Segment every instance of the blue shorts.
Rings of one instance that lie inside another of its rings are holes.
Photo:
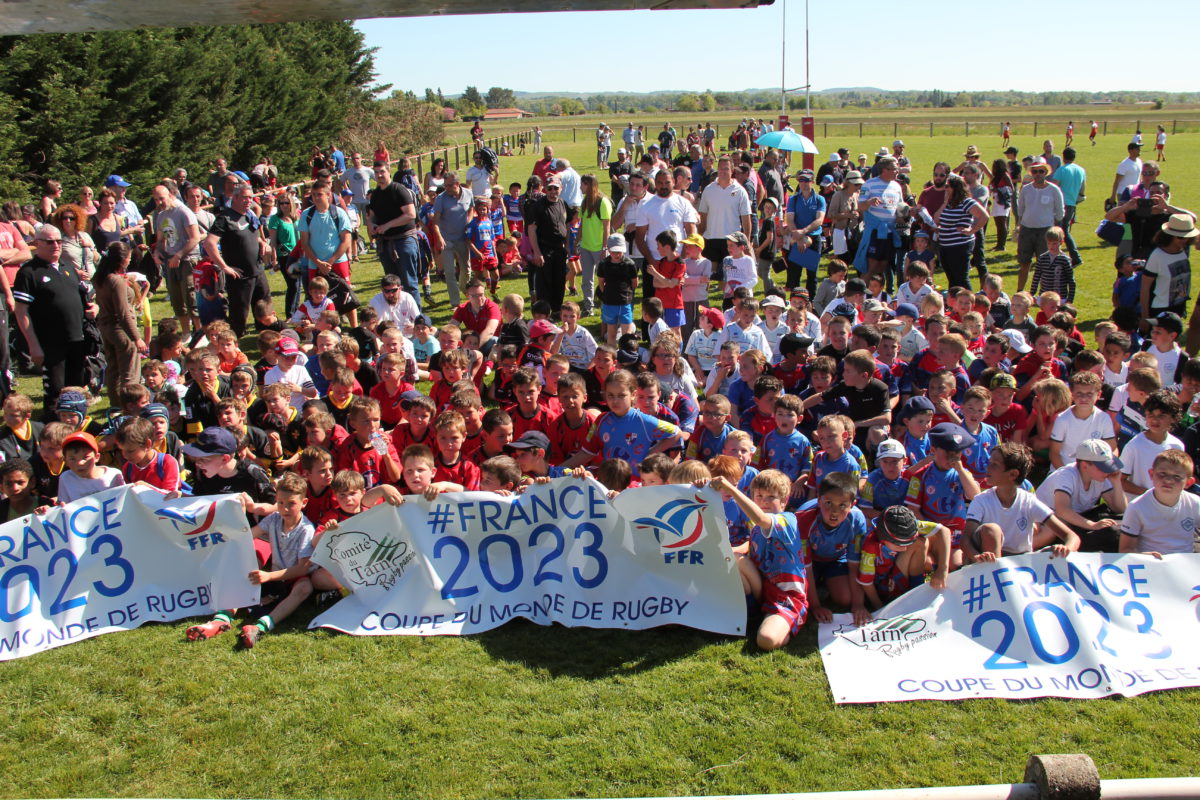
[[[663,319],[670,328],[679,328],[683,327],[686,319],[685,314],[683,309],[669,308],[665,308],[663,314]]]
[[[618,305],[601,304],[601,320],[603,324],[612,325],[633,324],[633,315],[632,304]]]
[[[885,261],[890,261],[894,260],[895,254],[895,245],[892,236],[886,235],[881,238],[878,237],[876,232],[872,232],[870,241],[867,246],[867,257],[874,260]]]
[[[812,565],[814,578],[820,583],[826,582],[831,578],[849,575],[848,563],[844,561],[819,561],[813,560]]]

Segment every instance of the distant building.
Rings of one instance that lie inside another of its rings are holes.
[[[516,108],[495,108],[493,109],[488,109],[484,115],[483,120],[489,120],[520,119],[534,116],[533,113]]]

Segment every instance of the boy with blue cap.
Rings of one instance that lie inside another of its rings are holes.
[[[931,430],[929,436],[932,458],[929,464],[914,471],[910,481],[906,503],[920,518],[944,524],[951,531],[951,569],[962,567],[961,537],[966,521],[967,504],[980,493],[980,486],[964,463],[962,453],[975,445],[975,439],[963,426],[952,423],[941,423]]]

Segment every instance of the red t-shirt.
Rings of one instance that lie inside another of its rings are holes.
[[[439,412],[446,410],[449,406],[451,398],[453,394],[452,384],[444,380],[437,380],[432,383],[429,394]]]
[[[664,278],[681,280],[681,284],[673,287],[655,287],[655,294],[662,302],[664,309],[683,309],[682,282],[686,273],[686,267],[683,262],[677,261],[660,260],[656,267],[658,271]]]
[[[1010,441],[1017,432],[1025,430],[1028,422],[1028,414],[1024,407],[1014,402],[1004,414],[998,417],[991,414],[985,418],[984,422],[996,428],[1001,441]]]
[[[512,419],[514,440],[518,439],[526,432],[533,430],[539,431],[549,435],[555,418],[546,407],[539,405],[538,410],[533,417],[527,417],[520,411],[519,406],[515,405],[506,409]]]
[[[462,323],[467,329],[481,335],[488,322],[493,320],[500,321],[502,317],[500,306],[492,300],[485,298],[484,304],[478,313],[473,310],[469,302],[463,303],[455,309],[452,319]]]
[[[347,469],[363,474],[366,489],[368,490],[384,482],[384,476],[382,470],[383,458],[370,443],[362,446],[355,437],[351,437],[341,444],[335,447],[333,452],[335,472]],[[400,462],[395,445],[390,440],[388,453],[396,464]]]
[[[447,481],[461,485],[467,491],[477,491],[480,483],[480,467],[460,453],[458,461],[452,465],[445,465],[440,454],[435,455],[435,473],[434,478],[435,482]]]
[[[552,444],[551,452],[547,456],[548,463],[556,465],[561,463],[585,448],[594,432],[594,425],[601,413],[598,409],[584,409],[584,419],[578,427],[572,427],[564,415],[556,416],[546,433]]]
[[[433,426],[428,426],[423,436],[419,437],[414,437],[409,423],[403,422],[395,427],[391,433],[391,440],[397,452],[402,454],[407,447],[416,444],[427,445],[432,451],[435,447],[435,436]]]
[[[372,387],[369,393],[369,397],[376,399],[379,403],[381,411],[381,423],[384,428],[393,428],[403,421],[403,410],[401,406],[401,395],[405,392],[415,388],[412,384],[400,380],[397,391],[393,394],[388,392],[384,383],[379,383]]]
[[[482,430],[473,434],[468,434],[465,439],[461,449],[462,457],[474,461],[473,455],[482,447]]]
[[[163,453],[156,453],[147,466],[140,469],[130,462],[126,462],[122,468],[122,474],[126,484],[142,481],[166,492],[179,490],[180,486],[179,464],[173,456]]]
[[[305,516],[322,524],[327,520],[332,512],[338,509],[335,494],[331,487],[326,487],[321,494],[314,494],[310,485],[307,495],[307,501],[304,511]]]

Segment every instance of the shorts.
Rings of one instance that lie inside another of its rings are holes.
[[[331,272],[343,278],[347,283],[351,282],[350,262],[347,260],[331,264]],[[309,266],[307,277],[310,280],[318,274],[317,270]]]
[[[893,239],[890,235],[879,239],[877,235],[874,231],[867,246],[867,257],[873,260],[891,262],[895,259],[896,247]]]
[[[196,310],[195,291],[193,270],[199,259],[183,258],[177,268],[164,267],[164,276],[167,287],[169,300],[174,314],[177,318],[194,314]]]
[[[472,256],[470,259],[470,267],[473,271],[496,270],[499,266],[497,258],[493,256],[480,258]]]
[[[806,619],[808,609],[806,593],[795,589],[783,589],[771,580],[766,580],[763,584],[761,603],[760,607],[764,615],[779,615],[789,623],[789,634],[796,635]],[[783,575],[779,579],[786,579],[794,577]],[[794,581],[799,584],[803,581]]]
[[[848,563],[843,561],[820,561],[814,560],[812,563],[813,575],[816,580],[820,582],[827,582],[830,578],[834,578],[849,575],[849,570]]]
[[[876,590],[882,600],[886,603],[925,583],[925,575],[907,575],[893,568],[885,575],[876,577],[875,584]]]
[[[1047,250],[1045,239],[1048,228],[1036,228],[1021,226],[1018,238],[1017,259],[1019,263],[1030,263],[1036,260],[1037,256]]]
[[[633,324],[633,309],[632,304],[618,305],[601,304],[601,320],[603,324],[611,325]]]
[[[524,224],[523,220],[513,220],[509,219],[508,224],[510,234],[514,234],[519,235],[524,233]]]
[[[680,308],[665,308],[663,312],[663,319],[670,328],[680,328],[684,326],[686,319],[684,310]]]

